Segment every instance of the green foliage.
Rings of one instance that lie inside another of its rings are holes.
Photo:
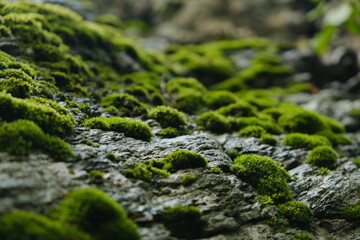
[[[314,240],[314,239],[311,234],[305,233],[297,233],[293,236],[292,240]]]
[[[355,159],[354,159],[353,163],[358,167],[360,168],[360,157],[359,157]]]
[[[217,109],[221,107],[226,106],[230,104],[232,104],[236,102],[238,98],[237,97],[234,93],[227,91],[211,91],[213,92],[208,92],[205,96],[205,104],[208,108],[213,109]]]
[[[238,132],[239,136],[246,138],[250,137],[254,137],[259,138],[264,134],[266,133],[266,131],[263,127],[257,126],[248,126],[242,129]]]
[[[210,131],[216,133],[223,133],[228,131],[228,123],[227,118],[222,115],[218,113],[213,111],[209,111],[209,112],[202,113],[197,119],[198,128]]]
[[[309,154],[307,161],[310,164],[320,167],[325,167],[330,169],[334,169],[335,165],[338,155],[331,147],[327,146],[321,146],[314,148]]]
[[[149,116],[151,118],[155,119],[163,128],[170,127],[178,128],[185,125],[186,124],[186,120],[184,114],[173,108],[166,106],[158,106],[150,111]]]
[[[189,174],[186,174],[181,180],[181,183],[185,186],[191,185],[193,183],[200,177]]]
[[[165,170],[161,169],[163,168],[165,164],[163,161],[153,160],[149,160],[144,163],[138,164],[133,168],[124,170],[123,174],[127,177],[129,178],[140,179],[146,181],[150,181],[155,178],[165,178],[167,177],[171,174]]]
[[[312,149],[319,146],[331,146],[331,144],[329,140],[325,137],[321,136],[304,134],[300,133],[291,133],[286,136],[283,142],[286,145],[290,146],[294,148],[299,148]]]
[[[103,98],[101,102],[102,106],[106,106],[107,107],[111,106],[116,108],[119,113],[120,116],[124,116],[133,117],[137,116],[146,115],[147,112],[145,106],[134,97],[132,95],[126,94],[110,94]]]
[[[360,204],[356,204],[356,205],[351,206],[345,209],[342,213],[343,218],[348,219],[346,220],[351,220],[356,221],[360,220]]]
[[[311,218],[313,214],[311,210],[305,203],[298,201],[289,201],[278,206],[279,213],[285,217],[292,223],[297,224],[295,225],[305,226],[309,224],[311,220]]]
[[[114,131],[124,133],[125,136],[146,141],[150,141],[152,136],[151,128],[146,124],[140,121],[136,120],[127,119],[119,117],[105,118],[107,117],[97,117],[86,120],[83,125],[88,128],[95,129],[100,129],[110,131]]]
[[[139,235],[137,232],[137,226],[128,218],[124,209],[115,201],[103,192],[96,189],[81,189],[71,192],[67,198],[61,202],[58,209],[54,215],[55,218],[62,223],[72,225],[85,232],[90,234],[95,240],[113,240],[117,239],[132,240],[139,239]]]
[[[88,235],[74,228],[49,219],[46,217],[37,214],[18,210],[20,211],[14,211],[7,214],[0,218],[0,239],[5,240],[26,240],[30,239],[39,240],[72,240],[76,239],[79,240],[91,240],[92,238]]]
[[[234,174],[242,179],[247,182],[253,185],[258,190],[260,194],[269,196],[276,202],[283,202],[291,199],[291,195],[286,182],[290,180],[290,175],[281,167],[279,163],[268,157],[265,157],[254,154],[246,154],[238,157],[234,160],[234,165],[230,169]]]
[[[165,169],[169,169],[177,170],[181,169],[194,168],[203,167],[207,166],[207,160],[201,155],[197,153],[192,152],[185,150],[178,150],[168,155],[164,158],[165,163],[166,161]]]
[[[318,169],[318,175],[323,176],[325,176],[329,174],[330,173],[330,169],[322,167]]]
[[[262,134],[260,138],[261,142],[261,143],[271,145],[273,146],[277,144],[278,140],[272,135],[267,133],[263,134]]]
[[[24,100],[12,97],[11,95],[4,93],[0,93],[0,116],[3,120],[8,121],[13,121],[17,119],[25,119],[30,120],[34,122],[41,127],[43,131],[48,133],[57,135],[62,136],[72,133],[75,123],[74,117],[70,114],[59,113],[53,106],[58,106],[55,102],[52,106],[47,106],[43,104],[36,103],[31,100],[26,99]]]
[[[10,123],[4,123],[0,124],[0,151],[4,151],[11,154],[20,155],[28,155],[34,149],[43,151],[56,160],[61,160],[65,161],[72,157],[73,153],[71,147],[59,138],[47,135],[34,123],[30,121],[26,120],[17,120]]]

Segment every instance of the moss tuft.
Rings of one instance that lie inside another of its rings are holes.
[[[75,240],[73,239],[82,240],[91,240],[92,238],[88,235],[80,231],[75,228],[67,226],[43,216],[37,214],[19,210],[7,214],[0,218],[0,239],[5,240],[33,239],[40,240]]]
[[[262,134],[260,138],[261,142],[261,143],[266,144],[273,146],[277,144],[278,140],[273,135],[265,133],[266,134]]]
[[[208,108],[213,109],[217,109],[224,106],[235,103],[237,101],[237,97],[234,93],[227,91],[211,91],[213,92],[208,92],[205,96],[205,104]]]
[[[234,161],[234,165],[230,169],[234,174],[242,179],[247,182],[251,183],[258,190],[260,194],[269,196],[276,202],[282,202],[290,200],[291,196],[287,183],[290,179],[290,175],[281,167],[279,163],[268,157],[265,157],[254,154],[247,154],[237,157]]]
[[[120,116],[136,117],[137,116],[146,115],[147,112],[145,106],[134,97],[132,95],[126,94],[110,94],[103,98],[101,102],[102,106],[109,107],[115,107],[117,111],[118,111]]]
[[[325,137],[321,136],[315,136],[317,135],[312,136],[307,134],[297,133],[291,133],[286,136],[283,142],[286,145],[290,146],[294,148],[299,148],[312,149],[319,146],[331,146],[331,144],[329,140]]]
[[[127,119],[119,117],[105,118],[107,117],[97,117],[86,120],[83,125],[88,128],[95,129],[100,129],[110,131],[114,131],[124,133],[125,136],[146,141],[150,141],[152,136],[151,128],[146,124],[136,120]]]
[[[227,106],[222,107],[217,110],[217,112],[225,116],[242,117],[247,117],[256,116],[256,108],[255,108],[250,104],[246,102],[242,101],[238,101],[238,102],[231,104]]]
[[[238,132],[239,136],[246,138],[250,137],[254,137],[259,138],[264,134],[266,133],[266,131],[263,127],[257,126],[247,126]]]
[[[309,154],[307,161],[310,164],[320,167],[325,167],[330,169],[334,169],[335,165],[338,155],[331,147],[327,146],[321,146],[314,148]]]
[[[72,157],[73,153],[71,147],[59,138],[47,135],[34,123],[30,121],[26,120],[17,120],[10,123],[4,123],[0,124],[0,151],[4,151],[11,154],[20,155],[26,155],[30,154],[31,150],[41,150],[43,151],[56,160],[61,160],[65,161]]]
[[[115,201],[103,192],[96,189],[82,189],[71,192],[67,198],[61,202],[58,209],[54,215],[59,221],[65,224],[70,224],[85,232],[90,234],[95,240],[113,240],[117,239],[132,240],[139,239],[139,235],[137,232],[137,226],[128,218],[124,209]]]
[[[228,123],[227,118],[216,112],[211,111],[203,113],[197,118],[198,129],[202,129],[207,130],[216,133],[223,133],[228,131]]]
[[[194,168],[203,167],[207,166],[207,160],[201,155],[200,154],[184,150],[178,150],[168,155],[164,158],[165,163],[166,161],[165,169],[170,169],[177,170],[181,169]]]
[[[181,183],[185,186],[191,185],[193,183],[200,177],[189,174],[186,174],[181,180]]]
[[[123,174],[127,177],[129,178],[140,179],[146,181],[150,181],[155,178],[165,178],[167,177],[171,174],[165,170],[163,170],[163,168],[165,164],[163,161],[155,160],[149,160],[144,163],[138,164],[133,168],[124,170]]]
[[[279,213],[285,217],[292,223],[302,226],[306,226],[311,222],[311,218],[313,214],[311,210],[305,203],[298,201],[289,201],[278,206]]]
[[[185,125],[186,124],[186,120],[184,114],[173,108],[166,106],[158,106],[150,111],[149,116],[151,118],[155,119],[163,128],[170,127],[179,128]]]
[[[351,206],[345,209],[342,213],[343,218],[344,218],[348,220],[356,221],[360,220],[360,204],[356,204],[356,205]]]
[[[318,175],[323,176],[325,176],[329,174],[330,173],[330,169],[322,167],[318,169]]]
[[[314,240],[314,239],[311,234],[305,233],[297,233],[293,236],[292,240]]]

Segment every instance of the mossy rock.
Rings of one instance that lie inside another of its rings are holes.
[[[54,214],[54,218],[62,223],[71,225],[89,234],[96,240],[116,240],[114,239],[135,240],[140,239],[139,235],[137,231],[137,226],[128,218],[124,209],[114,200],[102,191],[95,189],[82,189],[71,192],[67,198],[61,202],[58,208]]]

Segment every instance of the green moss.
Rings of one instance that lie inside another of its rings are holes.
[[[293,236],[292,240],[314,240],[314,239],[311,234],[305,233],[297,233]]]
[[[95,129],[100,129],[110,131],[114,131],[124,133],[125,136],[146,141],[150,141],[152,136],[151,128],[146,124],[140,121],[136,120],[127,119],[119,117],[105,118],[107,117],[97,117],[86,120],[83,125],[88,128]]]
[[[123,23],[121,22],[119,18],[113,15],[109,14],[105,14],[97,16],[96,15],[95,22],[106,25],[116,28],[120,29],[121,28],[122,28]]]
[[[238,102],[231,104],[227,106],[222,107],[217,110],[217,112],[225,116],[242,117],[247,117],[256,116],[256,108],[255,108],[250,104],[246,102],[242,101],[238,101]]]
[[[92,238],[88,235],[74,228],[49,219],[46,217],[37,214],[24,211],[13,211],[3,216],[0,220],[0,239],[5,240],[35,239],[38,240],[75,240],[73,239],[82,240],[91,240]]]
[[[170,127],[168,127],[158,132],[157,135],[158,136],[165,138],[172,138],[182,135],[182,133],[185,131],[180,131],[176,128]]]
[[[305,110],[296,110],[294,111],[290,111],[285,113],[279,118],[279,122],[280,126],[284,128],[286,132],[297,132],[301,133],[314,134],[326,128],[326,124],[325,123],[322,119],[317,113]]]
[[[203,94],[200,93],[200,92],[193,89],[186,89],[174,95],[174,97],[172,100],[172,105],[181,111],[191,114],[193,114],[203,107],[203,103],[204,99]]]
[[[343,218],[348,219],[346,220],[356,221],[360,220],[360,204],[356,204],[356,205],[351,206],[345,209],[342,213]]]
[[[167,82],[166,85],[167,92],[171,94],[175,93],[179,93],[187,89],[192,89],[201,93],[205,93],[206,91],[206,89],[197,79],[193,78],[185,78],[177,77],[179,78],[174,78]]]
[[[348,113],[350,117],[354,118],[355,119],[360,120],[360,109],[356,108],[354,109],[353,109]]]
[[[246,138],[250,137],[254,137],[259,138],[264,134],[266,133],[266,131],[263,127],[257,126],[247,126],[238,132],[239,136]]]
[[[186,174],[181,180],[181,183],[185,186],[191,185],[193,183],[200,177],[189,174]]]
[[[262,119],[254,117],[242,117],[238,118],[232,118],[228,119],[229,123],[229,128],[235,130],[242,129],[248,126],[259,126],[265,129],[268,133],[275,134],[280,134],[283,132],[282,131],[278,125],[274,122],[267,119]]]
[[[93,179],[97,181],[101,182],[105,179],[103,178],[104,176],[104,172],[97,170],[92,170],[89,172],[89,176]]]
[[[101,102],[102,106],[106,106],[107,107],[112,106],[116,108],[119,112],[120,116],[126,116],[133,117],[137,116],[146,115],[147,111],[144,105],[140,102],[134,97],[130,95],[126,94],[110,94],[103,98]]]
[[[329,174],[330,173],[330,169],[322,167],[318,169],[318,175],[323,176],[325,176]]]
[[[138,164],[133,168],[124,170],[123,174],[127,177],[129,178],[140,179],[146,181],[150,181],[155,178],[165,178],[167,177],[171,174],[165,170],[163,170],[163,168],[165,164],[163,161],[155,160],[149,160],[144,163]]]
[[[311,219],[313,214],[311,210],[305,203],[298,201],[289,201],[278,206],[279,213],[285,217],[292,223],[302,226],[304,226],[308,225],[311,221]]]
[[[331,145],[330,141],[326,138],[322,136],[315,136],[317,135],[312,136],[307,134],[297,133],[291,133],[286,136],[283,142],[286,145],[290,146],[294,148],[299,148],[312,149],[319,146],[331,146]]]
[[[174,236],[187,239],[199,238],[202,234],[204,226],[201,220],[202,213],[197,207],[193,206],[183,206],[177,205],[168,209],[165,213],[160,216],[162,220],[171,231]]]
[[[85,232],[89,233],[95,240],[109,240],[116,239],[133,240],[141,238],[137,232],[137,226],[128,218],[124,209],[115,201],[103,192],[96,189],[82,189],[71,192],[67,198],[61,202],[58,209],[54,215],[59,221],[65,224],[70,224]]]
[[[220,174],[224,172],[219,168],[217,167],[214,168],[211,168],[210,173],[216,174]]]
[[[354,159],[353,163],[358,167],[360,168],[360,157],[359,157],[355,159]]]
[[[327,146],[321,146],[314,148],[309,154],[307,161],[310,164],[320,167],[325,167],[330,169],[334,169],[335,165],[338,155],[331,147]]]
[[[217,109],[224,106],[235,103],[237,100],[238,99],[236,95],[231,92],[227,91],[211,91],[213,92],[208,92],[205,96],[205,104],[208,108],[213,109]]]
[[[35,89],[33,85],[20,79],[16,78],[10,78],[0,81],[0,91],[4,91],[11,94],[12,96],[20,98],[27,98],[31,96],[34,92]]]
[[[178,128],[185,125],[186,123],[185,115],[177,110],[173,108],[166,106],[158,106],[150,111],[149,113],[149,117],[155,119],[163,128],[170,127]]]
[[[39,150],[43,151],[49,155],[56,160],[61,160],[65,161],[72,157],[73,153],[71,147],[59,138],[50,136],[46,134],[34,123],[30,121],[26,120],[17,120],[10,123],[4,123],[0,124],[0,150],[7,152],[11,154],[20,155],[26,155],[30,154],[32,150]]]
[[[216,112],[211,111],[203,113],[197,118],[198,129],[202,129],[207,130],[216,133],[222,133],[227,132],[229,128],[227,118]]]
[[[235,148],[231,148],[229,149],[225,149],[225,153],[233,160],[235,160],[239,155],[240,157],[240,152],[236,149]]]
[[[117,158],[115,154],[111,152],[110,152],[106,154],[106,158],[107,158],[112,161],[113,161],[113,162],[117,160]]]
[[[273,146],[277,144],[278,141],[273,135],[265,133],[266,134],[262,134],[260,138],[261,143],[271,145]]]
[[[24,100],[12,97],[11,95],[4,93],[0,93],[0,116],[3,120],[8,121],[13,121],[17,119],[25,119],[30,120],[34,122],[41,127],[44,131],[48,133],[57,135],[62,136],[72,133],[75,123],[74,117],[70,114],[60,114],[57,110],[50,106],[47,106],[43,104],[35,103],[31,100]]]
[[[257,188],[260,194],[269,196],[276,202],[283,202],[291,199],[291,195],[286,182],[290,180],[290,175],[281,167],[279,163],[275,161],[268,157],[265,157],[254,154],[248,154],[237,157],[234,161],[234,165],[230,169],[234,174],[250,184],[254,185],[255,188]]]
[[[207,166],[207,160],[201,155],[200,154],[184,150],[178,150],[168,155],[164,158],[165,163],[166,161],[165,169],[179,170],[180,169],[194,168],[203,167]]]
[[[331,129],[327,129],[316,133],[316,135],[324,136],[325,137],[331,142],[332,146],[345,145],[351,144],[353,142],[341,133],[335,133],[330,130]]]

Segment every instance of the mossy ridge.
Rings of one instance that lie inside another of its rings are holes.
[[[130,137],[146,141],[150,141],[153,135],[150,127],[146,124],[138,120],[127,119],[119,117],[113,117],[109,118],[105,117],[95,117],[86,120],[83,125],[88,128],[95,129],[100,129],[108,131],[115,131],[123,133],[126,137]]]
[[[281,167],[279,163],[268,157],[261,156],[254,154],[247,154],[237,157],[234,161],[234,165],[230,169],[234,174],[242,179],[247,182],[251,183],[258,190],[260,194],[269,196],[277,203],[285,202],[291,199],[291,194],[289,189],[287,183],[290,179],[290,175]]]
[[[91,235],[96,240],[113,240],[117,239],[132,240],[136,240],[140,238],[138,233],[136,224],[131,221],[127,216],[127,214],[123,208],[115,201],[105,193],[99,190],[90,188],[88,189],[82,189],[71,192],[67,198],[60,203],[58,208],[54,213],[52,217],[62,223],[73,226]]]
[[[60,106],[59,106],[54,102],[47,100],[39,100],[39,98],[36,98],[37,100],[20,99],[12,97],[12,96],[1,91],[0,96],[0,116],[2,120],[9,121],[13,121],[19,119],[25,119],[30,120],[34,122],[41,127],[44,132],[60,136],[64,136],[72,133],[76,122],[72,114],[64,114],[64,109]],[[39,101],[43,101],[40,104]],[[63,109],[59,112],[59,109]]]
[[[3,240],[35,239],[38,240],[75,240],[73,239],[82,240],[90,240],[94,239],[87,234],[77,229],[50,219],[44,216],[29,212],[19,210],[8,213],[0,218],[0,238]]]
[[[73,157],[73,153],[71,147],[59,138],[47,135],[34,123],[32,121],[24,120],[17,120],[10,123],[0,123],[0,150],[16,155],[29,155],[32,150],[41,150],[43,151],[56,160],[66,161]]]

